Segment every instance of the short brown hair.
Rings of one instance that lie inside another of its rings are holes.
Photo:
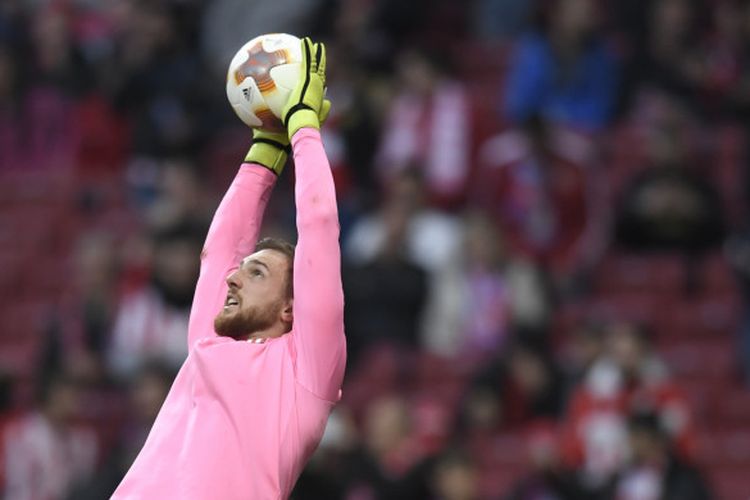
[[[267,249],[278,251],[286,256],[288,261],[287,280],[287,289],[286,294],[288,298],[293,298],[293,272],[295,251],[295,247],[291,244],[279,238],[265,237],[258,241],[255,246],[254,252],[256,252]]]

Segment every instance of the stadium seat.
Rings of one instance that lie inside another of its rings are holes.
[[[510,58],[512,47],[508,42],[502,41],[483,41],[470,41],[464,42],[455,47],[455,59],[461,73],[470,76],[469,80],[474,80],[482,77],[486,74],[495,74],[504,73],[507,69]]]
[[[700,283],[703,289],[712,294],[736,293],[738,284],[737,279],[733,270],[730,265],[722,254],[712,254],[703,261],[701,266]]]
[[[716,491],[716,498],[723,500],[747,500],[750,489],[750,475],[747,474],[748,466],[729,468],[725,466],[710,468],[707,476],[709,483]]]
[[[736,367],[735,353],[725,342],[712,340],[704,341],[690,340],[671,346],[662,346],[659,351],[674,374],[680,379],[696,378],[701,379],[709,379],[717,383],[730,383]]]
[[[600,293],[653,292],[675,294],[679,293],[684,285],[684,261],[679,255],[647,256],[628,254],[613,253],[604,258],[596,272],[595,288]]]
[[[721,396],[715,399],[712,416],[717,423],[727,427],[740,427],[750,422],[750,391],[743,389],[730,389],[723,391]]]
[[[736,329],[741,307],[734,294],[719,293],[709,294],[702,297],[686,299],[677,296],[671,300],[664,300],[656,312],[654,319],[654,324],[658,338],[672,337],[677,338],[687,338],[700,337],[708,339],[729,340]]]

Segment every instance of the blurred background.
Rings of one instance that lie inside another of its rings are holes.
[[[225,69],[235,50],[255,35],[276,31],[313,35],[329,44],[329,95],[335,106],[323,134],[335,176],[340,210],[349,360],[342,401],[330,419],[322,444],[298,482],[293,499],[385,499],[648,500],[746,499],[750,498],[750,232],[748,217],[750,113],[750,2],[738,0],[2,0],[0,7],[0,487],[6,500],[107,499],[139,450],[186,351],[186,328],[202,243],[211,216],[250,144],[251,134],[232,113],[224,95]],[[294,239],[293,169],[288,168],[275,189],[263,233]]]

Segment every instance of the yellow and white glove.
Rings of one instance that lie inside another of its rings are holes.
[[[281,174],[286,163],[288,155],[291,150],[290,142],[287,134],[283,132],[279,133],[269,132],[253,129],[253,143],[245,158],[245,162],[259,164],[273,171],[277,176]]]
[[[318,129],[327,116],[330,109],[330,101],[324,99],[325,91],[325,85],[326,51],[323,43],[313,43],[311,39],[307,37],[301,41],[303,58],[301,75],[299,80],[282,112],[282,120],[286,128],[290,139],[299,129],[308,127]]]

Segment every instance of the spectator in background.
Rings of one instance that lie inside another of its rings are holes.
[[[22,0],[9,0],[0,4],[0,39],[15,42],[23,38],[23,4]]]
[[[6,435],[6,426],[13,421],[15,409],[14,393],[16,388],[16,382],[13,376],[3,367],[0,370],[0,446],[3,451],[0,455],[0,492],[5,491],[7,467],[5,463],[6,457],[4,452]]]
[[[730,23],[734,22],[734,15],[740,24],[741,34],[741,51],[737,54],[738,72],[732,83],[728,93],[727,110],[731,116],[738,118],[741,123],[748,123],[750,119],[750,5],[746,2],[726,0],[730,6],[723,9],[728,11],[725,22]]]
[[[750,17],[750,8],[744,0],[718,0],[713,8],[711,29],[700,49],[700,58],[699,81],[701,88],[701,97],[704,108],[713,116],[722,116],[737,117],[742,116],[742,111],[735,108],[742,108],[743,94],[743,79],[748,48],[750,48],[750,38],[744,36],[750,33],[750,23],[745,19]]]
[[[59,317],[63,344],[59,346],[63,358],[58,361],[80,377],[97,379],[103,377],[106,364],[106,351],[117,308],[120,290],[120,268],[115,239],[111,233],[94,231],[81,235],[76,253],[73,285],[76,292]]]
[[[746,230],[729,239],[726,249],[727,258],[734,269],[739,283],[742,296],[743,306],[742,316],[737,326],[736,341],[738,359],[745,385],[750,388],[750,231]]]
[[[19,169],[66,169],[71,167],[75,152],[77,137],[77,126],[72,118],[73,104],[69,96],[59,88],[43,79],[36,80],[27,66],[20,62],[32,56],[8,44],[0,42],[0,170]]]
[[[343,42],[355,55],[356,59],[364,63],[373,76],[388,76],[393,72],[394,62],[405,47],[423,46],[436,47],[446,47],[464,36],[470,11],[464,3],[451,0],[413,0],[406,2],[399,0],[320,0],[318,14],[312,17],[316,23],[316,29],[325,31],[327,37]]]
[[[416,330],[411,333],[413,339],[426,339],[432,336],[439,339],[453,338],[456,334],[450,330],[456,323],[439,323],[435,318],[442,318],[441,308],[445,307],[445,295],[452,301],[454,289],[444,290],[444,286],[452,287],[454,281],[447,278],[461,262],[460,251],[462,236],[461,225],[457,219],[428,207],[425,202],[423,176],[418,170],[407,170],[398,174],[390,183],[380,210],[372,215],[362,217],[352,228],[343,246],[343,252],[348,262],[356,268],[375,261],[376,257],[383,252],[387,245],[390,219],[391,232],[398,227],[392,223],[403,224],[403,239],[400,250],[404,258],[427,273],[424,292],[426,296]],[[347,328],[350,342],[353,338],[353,331]],[[352,299],[347,290],[347,306]],[[438,329],[447,329],[447,333],[438,333]],[[368,305],[368,310],[374,310]]]
[[[458,220],[431,207],[427,202],[425,181],[423,173],[416,169],[407,169],[395,176],[388,184],[380,211],[362,217],[352,228],[345,244],[344,252],[348,260],[357,265],[371,260],[384,248],[387,234],[384,213],[392,207],[397,211],[402,212],[408,217],[405,235],[405,250],[410,259],[431,273],[456,261],[460,249],[462,236],[460,224]]]
[[[433,493],[429,498],[433,500],[477,500],[481,499],[479,484],[479,472],[477,466],[467,454],[459,450],[449,450],[436,459],[432,476]]]
[[[606,491],[617,472],[625,465],[629,452],[627,437],[627,418],[632,412],[649,410],[656,413],[674,444],[676,452],[686,460],[692,459],[695,451],[695,435],[688,405],[679,387],[670,379],[665,366],[648,342],[647,331],[631,323],[614,323],[607,328],[605,354],[590,369],[585,379],[572,395],[568,408],[565,426],[564,453],[567,465],[578,469],[582,487],[590,493],[599,493]]]
[[[62,500],[78,484],[90,479],[95,471],[98,449],[96,436],[91,430],[75,424],[82,411],[80,387],[77,382],[61,372],[43,387],[38,409],[20,417],[5,429],[4,444],[4,454],[6,485],[5,498],[15,500]]]
[[[187,355],[187,344],[184,337],[187,330],[190,308],[199,271],[199,256],[205,234],[203,227],[191,221],[185,221],[160,230],[153,235],[153,257],[152,270],[149,282],[123,297],[117,312],[108,353],[109,366],[116,375],[126,377],[134,374],[144,359],[158,358],[175,368],[179,367]]]
[[[345,497],[348,479],[346,475],[349,458],[359,445],[359,435],[351,414],[344,406],[339,405],[334,409],[329,417],[321,442],[297,482],[290,498],[294,500],[303,500],[324,498],[328,500],[347,500],[353,497]]]
[[[585,494],[579,489],[573,474],[563,466],[560,454],[558,438],[554,424],[540,422],[532,427],[526,436],[528,460],[530,467],[529,473],[523,478],[519,480],[508,495],[503,498],[506,500],[585,500]]]
[[[680,387],[673,381],[666,366],[650,341],[652,334],[645,328],[632,323],[623,322],[611,324],[607,333],[607,352],[622,374],[622,390],[627,402],[628,411],[635,412],[650,409],[657,413],[664,428],[674,443],[675,449],[684,459],[694,459],[695,447],[695,438],[692,419],[689,406]]]
[[[78,97],[91,88],[93,81],[92,77],[74,37],[73,28],[74,18],[72,10],[67,9],[62,3],[49,2],[46,6],[35,12],[30,24],[30,33],[33,55],[32,77],[34,82],[43,86],[54,88],[63,94],[70,97]]]
[[[514,253],[539,263],[554,274],[563,275],[573,272],[586,257],[587,231],[591,223],[590,186],[594,173],[587,171],[592,159],[592,145],[590,140],[555,126],[548,120],[535,115],[527,120],[522,131],[511,131],[492,138],[481,148],[481,167],[476,180],[476,196],[479,204],[493,217],[507,239],[508,245]]]
[[[539,419],[556,419],[562,414],[564,400],[563,383],[558,368],[552,359],[538,348],[531,345],[519,342],[509,348],[505,356],[488,364],[479,374],[469,390],[463,408],[460,424],[464,433],[468,436],[480,436],[499,430],[521,430],[526,426]]]
[[[410,258],[407,252],[407,238],[410,222],[410,209],[402,203],[390,202],[382,209],[381,218],[384,240],[378,254],[363,264],[348,267],[343,276],[346,301],[346,315],[347,346],[350,354],[349,365],[355,365],[359,354],[368,347],[383,342],[417,349],[419,326],[427,296],[428,284],[426,272]]]
[[[99,468],[95,476],[84,482],[69,496],[70,500],[98,500],[110,497],[130,467],[146,439],[153,423],[166,397],[175,375],[171,367],[158,361],[146,361],[140,368],[128,387],[128,411],[124,425],[120,430],[113,448],[107,456],[106,460]]]
[[[471,120],[468,96],[462,83],[452,78],[448,73],[444,53],[440,58],[425,51],[407,50],[398,57],[397,68],[398,76],[395,86],[395,94],[386,115],[380,147],[376,160],[376,167],[383,182],[389,184],[401,172],[410,168],[417,168],[421,170],[428,199],[431,203],[450,208],[464,201],[472,159],[471,154],[472,139]]]
[[[484,38],[492,39],[496,38],[507,40],[514,38],[526,30],[534,3],[526,0],[476,0],[474,4],[473,27],[474,33]]]
[[[706,484],[697,470],[687,464],[672,451],[669,435],[662,427],[658,415],[652,414],[635,414],[629,419],[628,426],[630,447],[632,455],[629,466],[618,476],[613,497],[619,500],[708,500],[712,498]]]
[[[698,253],[715,247],[723,240],[724,224],[720,196],[704,169],[700,170],[693,160],[695,153],[690,150],[689,117],[677,101],[667,97],[663,101],[665,109],[656,116],[651,124],[646,126],[646,166],[626,186],[618,204],[615,230],[617,241],[625,247],[638,250],[666,250]]]
[[[334,177],[340,210],[345,210],[340,216],[343,231],[348,230],[346,209],[350,207],[355,211],[370,207],[376,199],[381,186],[373,170],[374,157],[380,140],[380,121],[385,110],[381,102],[388,99],[388,85],[384,80],[371,77],[353,51],[337,38],[335,43],[327,42],[328,61],[326,69],[328,77],[327,95],[338,104],[331,110],[322,133]],[[345,2],[348,10],[353,2]]]
[[[343,477],[347,478],[348,498],[383,498],[398,500],[408,500],[418,498],[428,498],[428,475],[430,468],[430,463],[413,435],[413,425],[407,403],[403,398],[396,396],[387,396],[373,402],[368,406],[364,422],[361,446],[349,456]]]
[[[701,23],[705,20],[697,6],[699,2],[692,0],[658,0],[644,4],[642,12],[646,15],[636,26],[646,25],[646,30],[632,34],[633,48],[624,74],[628,76],[623,84],[624,102],[624,109],[632,108],[646,95],[653,90],[667,93],[693,104],[697,103],[699,82],[702,72],[700,59],[697,52],[702,39]]]
[[[576,476],[582,490],[593,498],[605,494],[618,470],[625,464],[628,451],[627,445],[625,416],[627,412],[627,403],[623,394],[621,374],[614,364],[600,359],[591,368],[579,387],[575,389],[570,398],[564,425],[562,454],[565,466],[576,471]]]
[[[309,25],[315,18],[314,13],[317,2],[313,0],[278,0],[271,2],[260,0],[216,0],[206,4],[205,13],[201,16],[202,20],[200,41],[204,58],[209,62],[212,74],[221,76],[214,80],[217,84],[223,80],[228,65],[237,50],[246,42],[252,38],[267,33],[307,33]],[[326,16],[332,15],[327,11]]]
[[[423,344],[428,350],[446,355],[461,355],[479,359],[486,358],[501,352],[508,339],[512,327],[538,337],[549,320],[550,307],[540,274],[530,263],[520,261],[512,256],[500,233],[491,221],[480,212],[465,217],[465,238],[461,261],[453,273],[449,268],[437,275],[433,284],[439,297],[438,303],[424,330]]]
[[[603,325],[593,321],[588,321],[575,326],[570,334],[562,359],[562,363],[569,381],[569,387],[575,387],[585,379],[589,371],[604,354],[605,348],[605,329]]]
[[[190,220],[209,225],[212,206],[216,203],[207,194],[207,190],[204,185],[205,179],[197,164],[186,157],[169,157],[160,162],[157,167],[157,183],[155,187],[158,192],[156,199],[148,205],[146,216],[149,227],[156,228],[164,228],[183,220]]]
[[[524,124],[531,116],[540,115],[554,123],[593,132],[601,129],[608,123],[613,110],[618,84],[618,63],[616,57],[599,33],[600,17],[596,3],[592,0],[551,0],[540,5],[539,9],[541,20],[539,29],[521,39],[515,49],[510,68],[504,96],[504,107],[511,122]]]
[[[135,154],[149,157],[197,151],[203,132],[213,125],[210,109],[206,104],[207,91],[202,88],[206,81],[204,69],[190,45],[190,36],[178,22],[176,12],[178,5],[170,3],[134,1],[124,8],[114,55],[108,59],[102,70],[102,85],[111,97],[118,110],[128,116],[132,124],[132,147]]]

